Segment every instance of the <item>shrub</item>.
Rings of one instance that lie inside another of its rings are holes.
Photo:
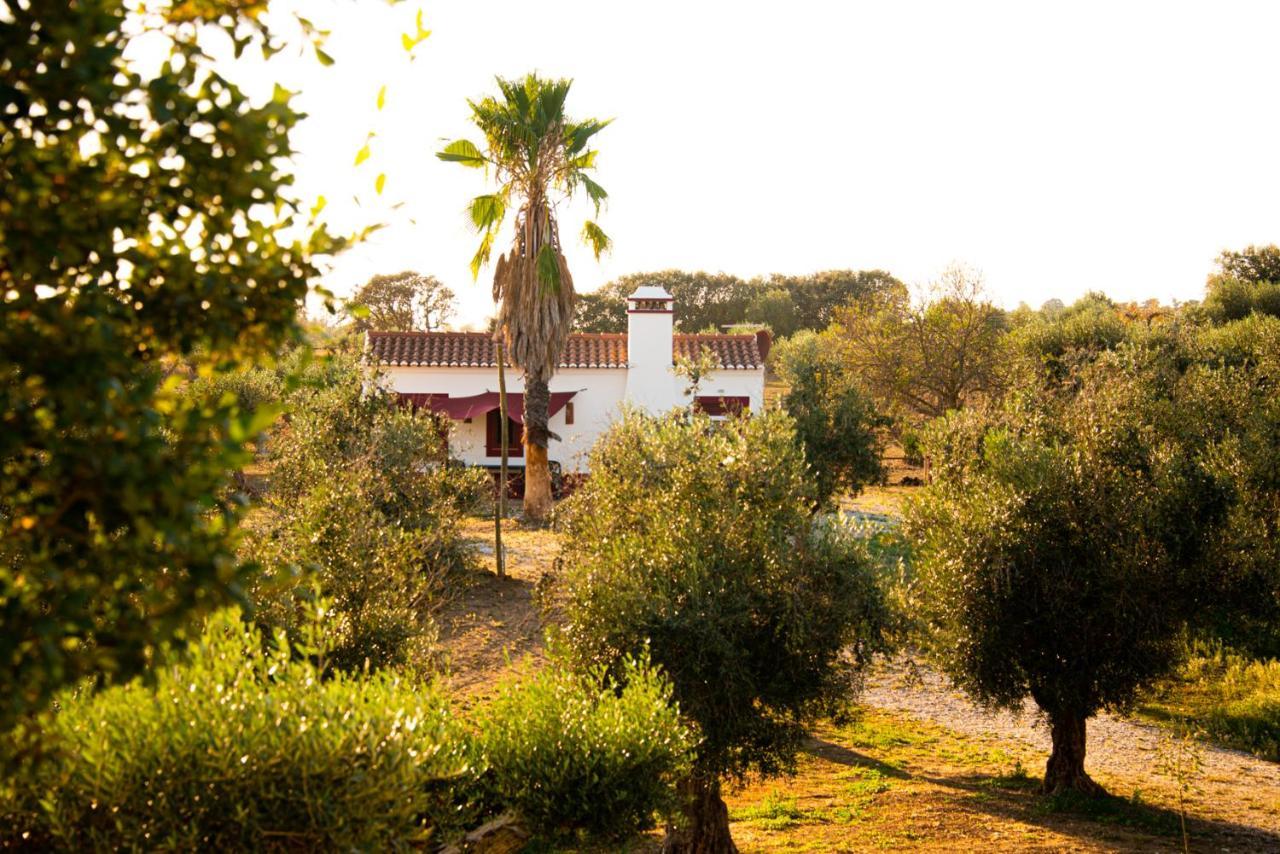
[[[28,833],[25,843],[74,850],[181,848],[211,850],[309,849],[313,850],[404,849],[458,820],[447,793],[448,782],[467,773],[465,739],[436,690],[407,685],[388,673],[354,676],[324,672],[322,647],[295,649],[281,634],[270,641],[231,612],[215,614],[185,661],[156,667],[152,684],[137,681],[93,695],[65,695],[59,712],[50,714],[44,736],[51,752],[19,780],[2,810],[11,843]]]
[[[655,812],[669,813],[675,806],[675,785],[688,771],[694,740],[671,701],[671,683],[645,664],[629,660],[620,665],[618,681],[599,671],[580,676],[557,666],[507,682],[477,716],[479,761],[485,767],[489,801],[517,810],[536,833],[554,839],[580,829],[597,838],[618,840],[653,826]]]
[[[727,812],[719,793],[720,776],[779,772],[791,767],[809,721],[847,697],[859,667],[881,643],[885,601],[865,545],[837,524],[816,524],[809,513],[817,495],[794,435],[794,421],[782,412],[773,412],[714,425],[703,417],[651,419],[632,412],[599,441],[591,457],[592,478],[563,507],[565,512],[566,618],[564,637],[573,660],[589,672],[601,665],[617,676],[627,658],[648,652],[672,681],[674,696],[701,736],[691,777],[681,785],[687,827],[667,839],[671,850],[717,850],[730,845]]]

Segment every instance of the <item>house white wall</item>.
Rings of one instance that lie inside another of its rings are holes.
[[[601,369],[560,369],[549,382],[551,392],[574,391],[574,425],[565,424],[567,409],[562,409],[549,420],[549,429],[561,437],[561,442],[550,442],[549,459],[559,462],[564,472],[586,472],[586,456],[597,439],[619,415],[625,391],[627,370],[623,368]],[[387,387],[401,393],[444,393],[458,397],[498,391],[497,368],[429,367],[382,366],[381,370]],[[454,420],[450,444],[451,455],[465,463],[479,465],[497,464],[500,458],[486,456],[486,422],[484,416],[476,416],[470,424]],[[519,370],[509,369],[506,373],[507,393],[522,394],[524,389],[523,375]],[[511,465],[523,466],[523,458],[511,458]]]
[[[562,437],[560,442],[550,442],[549,459],[559,462],[565,473],[587,472],[587,454],[598,439],[620,416],[628,395],[628,368],[569,369],[557,371],[550,381],[551,392],[574,391],[574,425],[565,424],[566,412],[564,408],[550,419],[549,428]],[[380,370],[385,386],[401,393],[445,393],[458,398],[498,390],[497,368],[383,366]],[[743,396],[749,398],[751,410],[759,412],[763,408],[764,368],[752,370],[716,370],[705,377],[698,391],[699,396]],[[450,444],[451,455],[463,462],[475,465],[496,465],[500,458],[486,456],[486,425],[484,416],[476,416],[470,424],[454,420]],[[670,382],[667,405],[654,411],[661,412],[692,403],[690,397],[683,394],[685,381],[667,371]],[[519,370],[507,370],[506,381],[508,393],[524,393],[523,376]],[[523,458],[511,458],[512,466],[523,466]]]

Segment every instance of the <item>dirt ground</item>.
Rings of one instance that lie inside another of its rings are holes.
[[[931,851],[1183,851],[1178,781],[1158,773],[1159,760],[1175,748],[1159,729],[1107,716],[1091,722],[1088,770],[1115,796],[1099,803],[1065,803],[1041,796],[1036,789],[1047,751],[1047,736],[1034,713],[989,712],[974,705],[923,664],[900,657],[879,662],[869,675],[854,720],[826,723],[816,729],[794,776],[746,783],[727,791],[735,838],[743,852],[916,850]],[[507,579],[494,577],[492,519],[468,520],[464,534],[473,542],[484,566],[463,583],[441,615],[443,644],[450,656],[450,684],[465,704],[488,693],[499,677],[526,663],[536,666],[544,659],[542,600],[553,593],[558,542],[554,532],[506,523]],[[1194,851],[1280,851],[1280,764],[1208,745],[1197,748],[1204,768],[1189,777],[1184,795],[1188,848]],[[868,490],[845,509],[896,517],[912,487],[890,486]],[[656,834],[626,846],[626,850],[656,851]]]

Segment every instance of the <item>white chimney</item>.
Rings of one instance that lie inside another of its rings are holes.
[[[627,298],[628,332],[628,369],[626,389],[626,399],[632,404],[654,414],[666,412],[678,403],[673,370],[673,297],[660,286],[647,285],[640,287]]]

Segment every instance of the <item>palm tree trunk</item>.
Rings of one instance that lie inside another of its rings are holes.
[[[505,563],[502,542],[502,520],[506,512],[506,504],[508,477],[508,421],[505,378],[505,354],[500,332],[495,341],[498,371],[500,426],[500,474],[497,498],[495,505],[495,566],[498,577],[505,577]]]
[[[551,512],[553,503],[547,447],[552,436],[548,428],[550,395],[547,379],[526,374],[524,401],[525,441],[525,475],[524,516],[528,522],[545,523]]]

